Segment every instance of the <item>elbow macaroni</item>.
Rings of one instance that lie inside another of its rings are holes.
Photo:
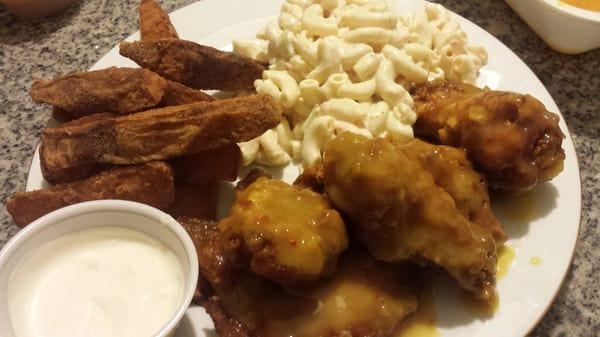
[[[256,92],[270,94],[284,108],[286,116],[279,126],[248,142],[240,143],[245,165],[255,161],[270,165],[283,165],[293,159],[301,161],[305,166],[320,162],[325,143],[343,131],[359,133],[369,137],[381,137],[391,133],[413,137],[412,126],[417,119],[408,89],[412,86],[439,78],[474,84],[480,68],[486,64],[488,55],[484,48],[468,44],[467,36],[442,5],[427,4],[424,9],[415,13],[396,14],[390,0],[285,0],[277,21],[268,25],[257,34],[258,40],[239,40],[233,42],[234,52],[270,64],[269,68],[254,84]]]

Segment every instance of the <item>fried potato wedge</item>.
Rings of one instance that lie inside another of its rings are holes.
[[[166,80],[166,86],[162,100],[160,106],[164,107],[188,104],[197,102],[201,102],[205,101],[208,102],[216,100],[211,96],[207,94],[200,90],[193,89],[179,83],[170,80]]]
[[[211,102],[202,102],[173,107],[161,108],[125,116],[113,117],[103,114],[101,118],[91,116],[84,121],[66,124],[56,128],[45,129],[41,137],[40,156],[43,176],[49,181],[69,181],[78,167],[101,164],[135,164],[189,155],[252,139],[278,124],[281,117],[281,111],[273,99],[265,94]]]
[[[174,180],[172,170],[169,165],[163,162],[151,162],[143,165],[118,167],[107,170],[87,179],[67,184],[58,185],[47,189],[16,193],[6,204],[7,211],[13,218],[18,226],[23,227],[40,217],[62,207],[85,201],[104,199],[118,199],[135,201],[150,205],[165,211],[174,200]]]
[[[206,151],[191,155],[174,159],[170,162],[174,169],[177,181],[198,184],[220,181],[221,180],[233,181],[238,177],[238,173],[242,163],[242,157],[240,148],[235,144],[231,144],[226,146],[212,150]]]
[[[175,218],[186,216],[200,219],[211,220],[216,220],[217,210],[217,201],[218,191],[216,182],[210,182],[212,183],[198,184],[176,183],[175,188],[175,200],[167,212]]]
[[[169,18],[168,14],[153,0],[141,0],[139,9],[140,23],[140,32],[142,41],[147,41],[168,38],[173,38],[177,39],[178,35]]]
[[[228,52],[221,51],[211,47],[200,45],[190,41],[175,39],[161,39],[163,40],[132,42],[124,42],[120,44],[120,54],[132,60],[142,67],[153,71],[170,80],[178,82],[192,88],[201,89],[211,89],[229,91],[252,88],[255,80],[261,77],[262,73],[266,66],[256,61]]]
[[[62,113],[62,120],[78,118],[89,114],[105,112],[126,113],[136,112],[156,106],[162,101],[167,82],[160,76],[145,69],[112,67],[105,69],[87,72],[79,72],[61,76],[52,80],[38,80],[32,85],[31,96],[35,102],[51,104]]]

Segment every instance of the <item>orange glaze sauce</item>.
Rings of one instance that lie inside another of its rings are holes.
[[[561,0],[560,2],[571,5],[572,6],[584,9],[597,12],[600,12],[600,0]]]
[[[392,337],[436,337],[440,334],[437,328],[437,317],[435,309],[434,300],[433,282],[429,278],[423,281],[423,286],[418,295],[418,310],[399,325]]]
[[[499,299],[496,293],[490,300],[480,300],[473,298],[471,294],[464,292],[461,295],[463,306],[473,315],[480,318],[487,318],[492,317],[499,307]],[[498,249],[497,258],[497,267],[496,276],[497,280],[501,279],[506,275],[516,256],[516,251],[512,246],[504,245]]]

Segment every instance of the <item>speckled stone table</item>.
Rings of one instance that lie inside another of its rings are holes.
[[[558,104],[571,130],[578,154],[583,188],[583,211],[580,236],[572,267],[560,292],[550,310],[530,336],[541,337],[577,336],[584,337],[600,336],[600,286],[596,282],[600,269],[600,154],[600,49],[577,56],[561,55],[550,49],[500,0],[443,0],[437,1],[481,26],[502,41],[529,65],[546,86]],[[24,189],[28,168],[41,131],[49,117],[49,109],[33,103],[28,95],[33,78],[49,78],[55,75],[88,68],[117,43],[137,29],[137,0],[79,0],[75,6],[54,17],[42,20],[24,21],[13,17],[0,8],[0,174],[2,207],[0,211],[0,247],[18,231],[2,205],[16,191]],[[171,11],[193,2],[192,0],[164,0],[162,6]]]

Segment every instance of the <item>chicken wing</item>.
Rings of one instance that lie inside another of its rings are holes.
[[[544,105],[532,96],[478,88],[470,85],[444,81],[437,81],[418,87],[413,93],[418,118],[414,128],[416,134],[446,145],[464,148],[477,169],[486,176],[492,188],[510,191],[519,192],[530,189],[540,182],[550,180],[562,171],[565,155],[561,146],[563,135],[558,125],[559,116],[544,109]]]
[[[166,210],[174,199],[174,182],[172,170],[165,162],[152,162],[143,165],[118,167],[107,170],[87,179],[66,184],[59,185],[46,189],[27,192],[17,192],[6,204],[7,210],[19,226],[23,227],[43,215],[60,208],[83,201],[106,199],[118,199],[136,201]]]
[[[356,238],[366,245],[375,258],[390,262],[412,259],[421,260],[441,266],[457,279],[462,287],[473,292],[476,297],[484,299],[494,295],[496,260],[496,248],[494,240],[489,232],[480,226],[465,219],[456,207],[452,197],[435,183],[433,177],[416,161],[412,160],[387,139],[372,139],[346,132],[341,134],[326,146],[323,170],[325,189],[335,206],[346,214]]]
[[[250,59],[228,52],[221,51],[211,47],[200,45],[190,41],[175,39],[164,39],[155,41],[123,42],[120,46],[120,55],[131,59],[142,67],[153,71],[168,79],[196,89],[210,89],[231,91],[252,88],[255,80],[261,78],[265,65]]]
[[[410,281],[413,270],[374,261],[369,255],[356,251],[347,251],[341,256],[338,270],[332,278],[320,280],[303,288],[286,289],[240,268],[236,261],[227,254],[222,243],[224,239],[219,230],[208,222],[190,219],[181,219],[197,247],[201,274],[212,286],[213,296],[203,303],[214,322],[219,336],[302,337],[328,336],[383,337],[390,336],[398,324],[411,313],[415,311],[417,306],[415,284]]]
[[[315,280],[333,273],[339,256],[347,247],[348,241],[344,224],[338,212],[332,208],[327,200],[321,195],[308,190],[286,184],[282,181],[260,177],[238,194],[228,217],[219,222],[219,228],[227,240],[226,245],[230,252],[247,257],[251,270],[255,273],[281,284],[288,284]]]
[[[486,179],[474,170],[464,151],[453,147],[430,144],[417,139],[404,140],[396,139],[390,139],[398,144],[400,150],[412,160],[416,161],[428,172],[433,176],[435,183],[450,195],[453,199],[457,208],[466,219],[481,226],[490,232],[494,238],[498,247],[507,240],[501,224],[492,212]]]

